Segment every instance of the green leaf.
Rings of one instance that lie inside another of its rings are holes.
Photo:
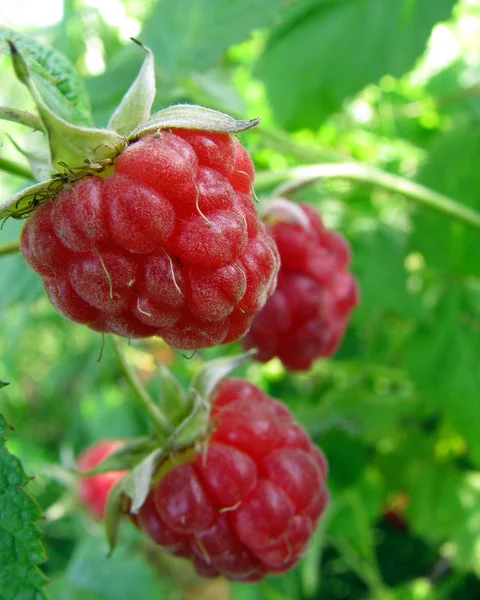
[[[6,40],[13,40],[17,48],[21,51],[30,70],[34,81],[49,108],[63,119],[81,125],[92,125],[89,102],[82,80],[76,73],[72,65],[66,57],[51,47],[43,45],[29,37],[4,27],[0,27],[0,54],[6,51]]]
[[[480,153],[480,128],[475,123],[466,123],[440,136],[432,146],[428,161],[419,173],[418,178],[421,183],[449,196],[475,209],[480,210],[480,172],[472,158]],[[417,213],[414,219],[414,230],[411,242],[411,248],[422,253],[426,259],[427,263],[455,276],[462,275],[480,274],[480,261],[476,258],[480,241],[480,232],[431,211],[422,210]]]
[[[66,164],[71,168],[85,168],[86,163],[96,163],[100,160],[111,159],[120,153],[126,143],[123,137],[113,131],[77,126],[60,117],[48,106],[43,97],[41,89],[36,86],[26,61],[13,42],[8,40],[14,69],[18,79],[27,87],[35,103],[48,138],[50,153],[50,164],[54,172],[58,171]]]
[[[160,584],[153,571],[135,550],[132,544],[120,546],[114,555],[108,557],[108,550],[103,539],[99,537],[90,537],[82,540],[77,546],[64,577],[70,596],[76,600],[82,598],[87,594],[96,600],[144,600],[163,597],[160,592]],[[59,593],[52,596],[52,600],[65,600],[60,588]]]
[[[407,289],[407,274],[404,263],[407,252],[406,248],[407,242],[405,234],[399,230],[379,225],[360,232],[357,237],[353,238],[354,248],[352,270],[358,279],[361,292],[361,301],[359,306],[356,310],[359,318],[363,319],[373,306],[391,311],[404,316],[415,316],[418,312],[418,302],[415,298]]]
[[[257,74],[266,84],[269,100],[280,123],[292,130],[304,127],[316,128],[327,117],[340,109],[344,101],[384,75],[400,76],[412,68],[423,52],[432,28],[437,22],[448,18],[456,0],[423,0],[419,3],[408,0],[301,0],[292,4],[280,22],[272,31],[263,55],[258,63]]]
[[[413,531],[432,543],[436,544],[448,541],[451,546],[451,555],[457,567],[465,569],[473,566],[478,574],[480,567],[478,552],[478,540],[480,533],[480,523],[476,517],[476,508],[480,502],[480,481],[478,472],[470,471],[461,471],[451,465],[418,462],[411,468],[407,516]]]
[[[216,64],[222,54],[230,45],[243,41],[253,30],[267,25],[276,18],[285,0],[243,0],[239,3],[228,0],[178,0],[174,2],[167,0],[160,0],[139,37],[148,46],[152,49],[158,60],[161,72],[170,80],[180,79],[193,72],[202,71]]]
[[[42,515],[39,507],[33,498],[24,488],[28,484],[29,480],[19,460],[7,451],[4,442],[5,435],[8,427],[4,419],[0,414],[0,600],[39,600],[46,597],[44,587],[46,580],[37,565],[45,560],[45,555],[40,540],[40,534],[35,523],[41,519]]]
[[[410,478],[412,482],[409,491],[409,502],[407,512],[408,519],[414,530],[428,539],[437,543],[445,537],[450,537],[457,527],[464,527],[464,516],[459,496],[462,480],[462,474],[448,465],[428,465],[422,462],[414,463]],[[436,501],[441,497],[441,502]]]
[[[441,299],[429,322],[419,324],[405,347],[405,363],[417,385],[424,400],[433,408],[441,411],[467,443],[473,460],[480,466],[480,403],[478,393],[480,386],[480,371],[478,367],[478,358],[480,354],[480,339],[477,328],[480,294],[478,290],[471,299],[465,289],[452,287]]]
[[[356,485],[362,479],[367,463],[367,452],[365,444],[361,438],[353,433],[339,427],[333,427],[318,439],[318,443],[322,450],[329,459],[329,476],[328,480],[329,486],[332,490],[340,490]]]

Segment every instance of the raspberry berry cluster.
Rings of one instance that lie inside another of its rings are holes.
[[[233,580],[254,581],[271,572],[278,573],[286,571],[296,564],[304,552],[318,520],[326,505],[328,496],[325,485],[327,468],[324,456],[311,442],[304,429],[295,422],[290,412],[282,403],[266,395],[255,385],[240,379],[226,379],[217,388],[212,401],[212,423],[214,430],[203,451],[198,453],[194,462],[180,465],[171,470],[152,490],[138,516],[138,523],[157,544],[174,555],[190,558],[200,574],[209,577],[223,575]]]
[[[331,356],[339,346],[351,312],[358,302],[358,292],[355,280],[349,271],[350,253],[346,240],[338,233],[325,227],[318,212],[307,204],[294,204],[284,199],[273,203],[267,213],[268,231],[276,243],[281,259],[281,263],[276,290],[259,314],[255,318],[249,332],[243,340],[244,348],[258,348],[257,360],[266,361],[277,356],[289,370],[307,370],[317,358]]]
[[[21,237],[21,250],[26,261],[42,278],[49,298],[58,311],[70,319],[101,332],[110,332],[130,339],[160,335],[171,347],[189,349],[208,347],[237,340],[246,333],[255,315],[275,289],[278,260],[276,247],[259,219],[252,198],[253,166],[247,151],[230,134],[182,129],[173,129],[146,136],[130,144],[115,159],[112,167],[100,175],[87,176],[59,192],[53,200],[42,203],[27,221]]]

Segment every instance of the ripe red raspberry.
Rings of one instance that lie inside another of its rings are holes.
[[[274,290],[278,265],[278,253],[257,215],[252,198],[253,166],[249,155],[239,142],[227,134],[177,129],[147,136],[130,145],[116,158],[112,172],[86,177],[60,192],[53,201],[42,204],[27,221],[20,239],[23,257],[42,278],[48,295],[55,308],[67,318],[102,332],[110,332],[130,338],[159,335],[173,347],[191,349],[212,346],[237,340],[247,331],[254,317]]]
[[[309,368],[315,359],[332,355],[340,344],[351,310],[358,304],[358,292],[355,280],[347,269],[350,259],[350,253],[347,243],[339,233],[325,228],[318,213],[309,205],[293,205],[287,201],[282,201],[281,210],[291,211],[291,215],[281,214],[267,230],[276,242],[281,259],[281,266],[276,290],[256,317],[249,332],[243,340],[244,348],[257,348],[259,352],[254,358],[265,363],[276,355],[290,370],[304,370]]]
[[[81,478],[79,483],[77,492],[79,499],[97,519],[103,519],[107,497],[110,490],[113,485],[126,474],[126,471],[112,471],[96,475]],[[118,440],[103,440],[94,444],[85,450],[80,456],[78,460],[78,467],[80,471],[87,471],[93,469],[103,461],[107,457],[123,445],[123,442]]]
[[[201,575],[212,577],[222,574],[232,580],[251,581],[260,579],[269,572],[283,573],[297,563],[303,553],[328,500],[328,494],[325,484],[327,465],[323,454],[313,445],[304,429],[296,423],[288,409],[278,401],[266,395],[251,383],[238,379],[226,379],[216,388],[212,408],[212,423],[214,430],[203,452],[199,452],[193,462],[175,466],[151,491],[136,520],[137,524],[158,544],[174,555],[190,558]]]

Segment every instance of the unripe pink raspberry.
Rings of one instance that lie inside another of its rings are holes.
[[[87,508],[93,516],[99,519],[103,518],[108,494],[113,485],[126,474],[126,471],[111,471],[95,475],[81,478],[78,485],[77,494],[79,499]],[[81,471],[88,471],[93,469],[99,465],[104,459],[122,446],[123,442],[119,440],[101,440],[83,451],[78,460],[78,469]]]
[[[348,270],[350,255],[348,244],[340,234],[325,227],[318,213],[311,206],[303,204],[297,205],[282,199],[268,214],[267,219],[273,221],[266,228],[276,243],[281,259],[281,266],[276,290],[256,317],[249,332],[242,341],[245,348],[258,348],[256,359],[265,362],[277,356],[289,370],[304,370],[309,368],[315,359],[332,355],[340,344],[351,310],[358,304],[358,289],[354,278]]]
[[[246,333],[255,315],[262,307],[275,288],[278,265],[278,253],[257,215],[252,198],[253,166],[246,150],[230,134],[174,129],[147,136],[127,146],[114,161],[114,166],[99,176],[90,175],[61,191],[54,199],[41,205],[27,221],[21,237],[21,250],[27,262],[42,277],[48,297],[56,309],[66,317],[100,332],[109,332],[131,338],[159,335],[171,346],[185,349],[207,347],[236,340]]]
[[[154,486],[135,520],[139,527],[167,552],[191,559],[197,571],[205,577],[223,575],[232,580],[255,581],[267,574],[284,572],[296,564],[304,552],[318,520],[329,500],[325,484],[327,469],[325,457],[312,443],[304,429],[296,423],[288,409],[278,401],[266,395],[251,383],[238,379],[225,379],[216,389],[213,399],[211,420],[214,430],[204,449],[197,454],[194,461],[176,466]]]

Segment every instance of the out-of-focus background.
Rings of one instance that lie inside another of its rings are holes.
[[[288,404],[329,458],[331,505],[304,559],[291,573],[255,584],[233,585],[236,600],[348,599],[423,600],[480,599],[480,232],[371,183],[326,179],[298,193],[295,198],[316,205],[328,223],[349,239],[353,253],[352,269],[359,282],[362,297],[337,356],[317,362],[309,373],[291,375],[276,361],[246,366],[242,374]],[[242,118],[262,117],[261,126],[240,136],[255,160],[259,201],[271,191],[279,173],[296,165],[355,161],[412,179],[480,211],[480,5],[478,0],[63,0],[18,0],[0,5],[0,24],[64,52],[85,80],[95,122],[102,127],[134,78],[144,56],[128,38],[136,37],[155,52],[157,79],[156,110],[178,101],[202,104]],[[37,476],[29,486],[48,518],[41,524],[48,561],[44,564],[51,600],[144,600],[179,598],[178,588],[141,555],[139,535],[127,526],[116,554],[106,560],[101,528],[75,505],[71,479],[57,465],[69,467],[80,450],[98,438],[136,436],[147,428],[107,344],[100,362],[101,336],[64,320],[49,306],[38,279],[16,254],[0,258],[0,379],[13,383],[0,393],[0,411],[16,429],[9,437],[9,449],[20,457],[28,474]],[[239,351],[237,345],[196,353],[190,360],[156,340],[132,342],[129,356],[154,395],[158,391],[157,365],[166,364],[184,383],[206,358]],[[0,122],[0,158],[25,167],[27,162],[13,144],[31,150],[40,147],[42,135],[5,121]],[[34,109],[25,90],[15,78],[4,42],[0,41],[0,105]],[[0,198],[5,198],[29,182],[7,166],[0,174]],[[0,243],[17,238],[22,224],[9,219],[0,233]]]

